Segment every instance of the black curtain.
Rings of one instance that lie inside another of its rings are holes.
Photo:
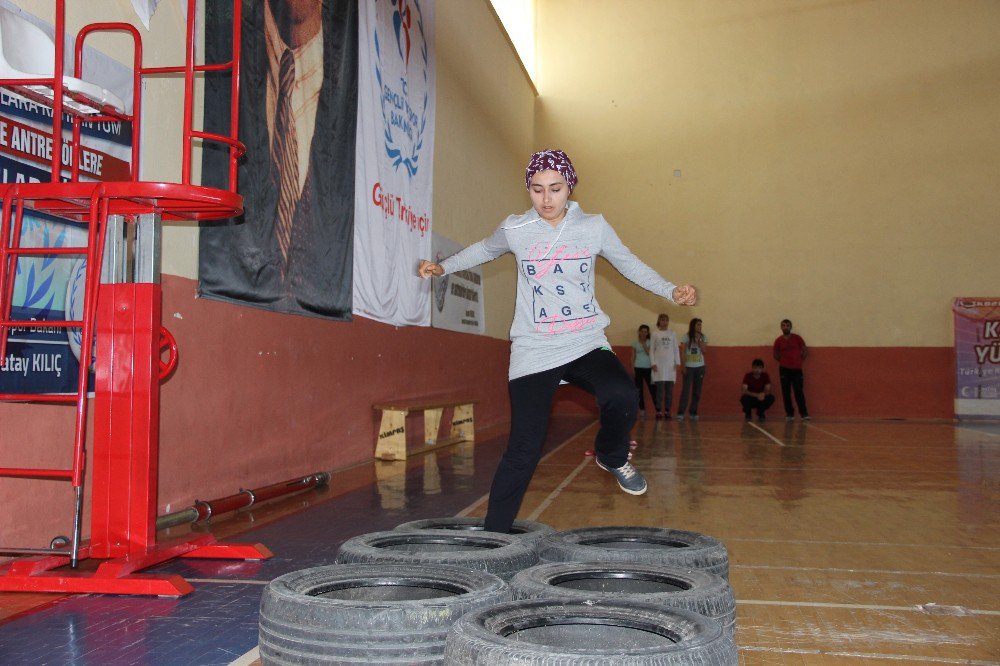
[[[294,233],[286,260],[278,245],[275,229],[278,184],[270,156],[266,97],[268,63],[264,27],[265,0],[243,0],[239,135],[248,150],[239,167],[239,191],[244,199],[244,214],[238,218],[200,224],[199,296],[277,311],[342,320],[351,319],[355,160],[358,80],[358,8],[355,0],[322,0],[323,76],[307,173],[299,175],[304,184],[296,210]],[[228,62],[231,52],[232,2],[217,0],[206,4],[206,63]],[[206,75],[205,131],[225,133],[229,125],[230,75],[216,73]],[[205,144],[202,183],[210,187],[228,188],[228,154],[223,148]],[[279,4],[287,0],[269,0]]]

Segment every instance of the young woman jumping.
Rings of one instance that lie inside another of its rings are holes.
[[[417,273],[424,278],[465,270],[513,252],[517,262],[518,274],[515,310],[510,336],[512,342],[509,375],[511,425],[508,446],[495,472],[484,526],[487,531],[509,532],[541,455],[555,392],[561,382],[573,383],[595,396],[600,413],[600,428],[594,443],[596,465],[612,474],[624,492],[641,496],[648,487],[643,475],[628,461],[629,435],[637,416],[637,395],[632,379],[612,351],[604,332],[610,320],[597,303],[594,291],[594,263],[600,254],[629,280],[678,305],[694,305],[698,295],[691,285],[675,286],[641,261],[624,245],[602,215],[585,213],[569,197],[579,179],[568,156],[562,150],[547,150],[533,154],[524,175],[532,206],[526,213],[509,216],[491,235],[439,263],[421,260]]]

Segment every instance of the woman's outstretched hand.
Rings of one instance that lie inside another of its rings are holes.
[[[692,306],[697,303],[697,292],[694,286],[688,284],[676,287],[673,293],[673,300],[679,305],[687,305]]]
[[[421,260],[418,267],[418,276],[422,278],[428,278],[434,276],[441,277],[445,271],[441,265],[427,260]]]

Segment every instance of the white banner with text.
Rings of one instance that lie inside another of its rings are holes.
[[[352,313],[391,324],[428,326],[431,322],[430,282],[416,277],[419,260],[431,257],[431,222],[435,97],[434,18],[431,0],[375,0],[360,4],[359,27],[359,76],[356,163],[353,292]]]

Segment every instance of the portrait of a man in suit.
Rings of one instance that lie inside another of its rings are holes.
[[[244,196],[244,215],[224,224],[204,224],[201,229],[200,294],[279,311],[349,320],[351,311],[355,146],[357,95],[357,4],[349,0],[245,0],[243,16],[239,134],[247,149],[239,170],[239,192]],[[205,160],[207,180],[211,159],[207,153]]]

